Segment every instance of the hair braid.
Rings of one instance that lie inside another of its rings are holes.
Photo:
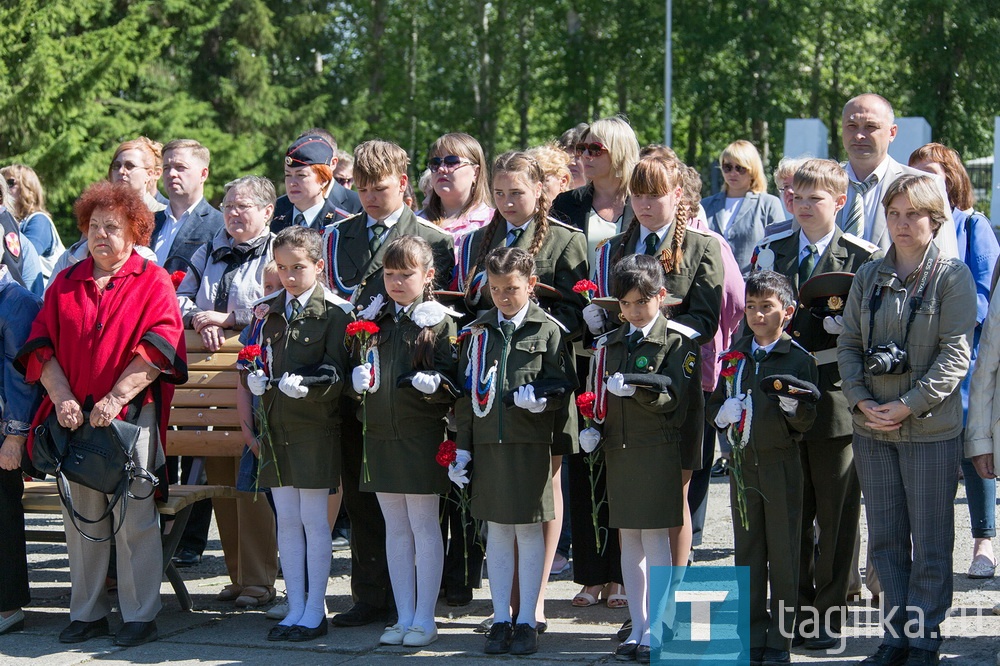
[[[683,259],[683,247],[689,215],[689,209],[686,203],[679,203],[676,208],[674,226],[675,224],[671,251],[668,253],[665,249],[661,253],[661,263],[666,273],[678,272]]]
[[[502,225],[507,223],[499,211],[495,211],[490,222],[483,230],[483,236],[478,251],[475,262],[470,265],[468,275],[467,283],[465,287],[466,294],[469,295],[469,290],[476,272],[482,267],[485,269],[485,259],[489,252],[489,248],[495,235]],[[467,242],[472,242],[472,236],[470,236]],[[477,232],[470,232],[473,234]]]
[[[622,241],[609,262],[612,267],[625,256],[625,249],[628,239],[634,231],[638,228],[639,224],[638,217],[633,213],[633,217],[625,231],[622,235]]]

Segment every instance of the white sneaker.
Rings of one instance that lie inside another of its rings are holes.
[[[265,616],[269,619],[282,621],[287,615],[289,611],[289,606],[287,600],[275,604],[265,612]]]
[[[387,626],[379,641],[381,645],[402,645],[404,640],[404,627],[398,623],[388,627]]]
[[[412,626],[407,629],[402,641],[402,645],[409,647],[422,647],[428,645],[436,640],[438,636],[436,625],[428,633],[423,627],[417,626]]]

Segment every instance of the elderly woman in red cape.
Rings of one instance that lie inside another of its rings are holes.
[[[92,256],[59,273],[49,288],[41,311],[18,358],[28,382],[41,382],[47,393],[32,424],[37,426],[54,411],[61,426],[76,430],[87,419],[94,428],[106,427],[116,418],[139,424],[141,433],[134,455],[136,465],[151,472],[163,467],[165,432],[173,386],[187,381],[183,326],[173,286],[167,272],[135,252],[135,244],[148,244],[154,219],[139,195],[125,184],[101,182],[91,186],[74,205],[79,227],[87,237]],[[116,645],[138,645],[158,638],[155,618],[161,606],[159,595],[162,561],[158,517],[149,481],[137,477],[130,488],[136,499],[130,500],[122,528],[116,535],[119,606],[124,624],[114,637]],[[86,539],[75,529],[66,529],[71,578],[70,625],[59,634],[62,643],[76,643],[109,633],[108,616],[112,607],[103,587],[111,550],[110,542],[95,543]],[[108,505],[108,495],[70,482],[75,509],[83,516],[99,517]],[[111,518],[91,527],[90,533],[98,538],[111,533]],[[111,517],[118,524],[120,506]]]

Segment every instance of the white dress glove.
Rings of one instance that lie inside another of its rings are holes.
[[[547,398],[536,398],[534,392],[533,386],[528,384],[518,388],[513,396],[515,405],[520,408],[525,409],[532,413],[540,413],[544,411],[547,403]]]
[[[839,315],[834,316],[826,316],[823,320],[823,327],[826,332],[833,335],[838,335],[844,332],[844,321],[843,316]]]
[[[793,398],[782,396],[778,396],[778,401],[780,409],[788,415],[793,417],[796,412],[799,402]]]
[[[440,375],[421,372],[417,372],[412,378],[411,383],[414,388],[424,394],[431,395],[437,391],[441,383]]]
[[[602,307],[594,303],[590,303],[584,307],[582,312],[585,321],[592,334],[599,335],[603,332],[606,326],[607,318],[607,311]]]
[[[264,394],[268,386],[268,379],[263,370],[257,369],[247,375],[247,385],[252,394],[256,396],[260,396]]]
[[[295,374],[290,374],[286,372],[282,376],[279,381],[278,386],[279,390],[291,398],[298,399],[305,397],[308,393],[308,388],[301,385],[303,377]]]
[[[352,380],[353,388],[356,393],[361,394],[367,391],[371,387],[372,381],[371,373],[372,367],[370,363],[366,363],[356,367],[352,371]]]
[[[586,428],[580,432],[579,439],[580,446],[583,451],[587,453],[593,452],[599,444],[601,439],[601,433],[597,430],[593,428]]]
[[[607,390],[618,397],[630,397],[634,395],[636,391],[635,387],[625,383],[624,377],[622,373],[616,373],[607,380]]]
[[[715,422],[718,427],[723,428],[740,421],[744,410],[744,406],[743,401],[746,395],[740,394],[739,396],[731,397],[724,402],[716,417]]]
[[[466,468],[472,458],[470,451],[460,449],[456,451],[456,460],[448,467],[448,475],[450,480],[461,489],[469,483],[468,472]]]

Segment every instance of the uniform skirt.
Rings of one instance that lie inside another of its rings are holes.
[[[436,435],[393,440],[375,438],[369,435],[366,449],[369,481],[365,480],[363,467],[360,482],[360,491],[411,494],[444,494],[448,492],[450,483],[446,468],[438,464],[435,457],[444,435],[444,424],[442,420],[441,433]]]
[[[301,443],[292,442],[286,445],[272,446],[268,443],[261,447],[261,457],[259,461],[258,483],[261,488],[288,486],[303,489],[335,489],[340,485],[341,469],[341,447],[338,428],[337,434],[331,433],[328,438]]]
[[[472,502],[472,513],[475,518],[504,524],[520,524],[537,523],[554,519],[550,447],[548,443],[506,443],[500,444],[475,444],[473,452],[473,458],[469,489]]]
[[[680,452],[677,442],[660,445],[605,449],[610,527],[622,529],[658,529],[676,527],[682,525],[683,494],[681,472]]]

